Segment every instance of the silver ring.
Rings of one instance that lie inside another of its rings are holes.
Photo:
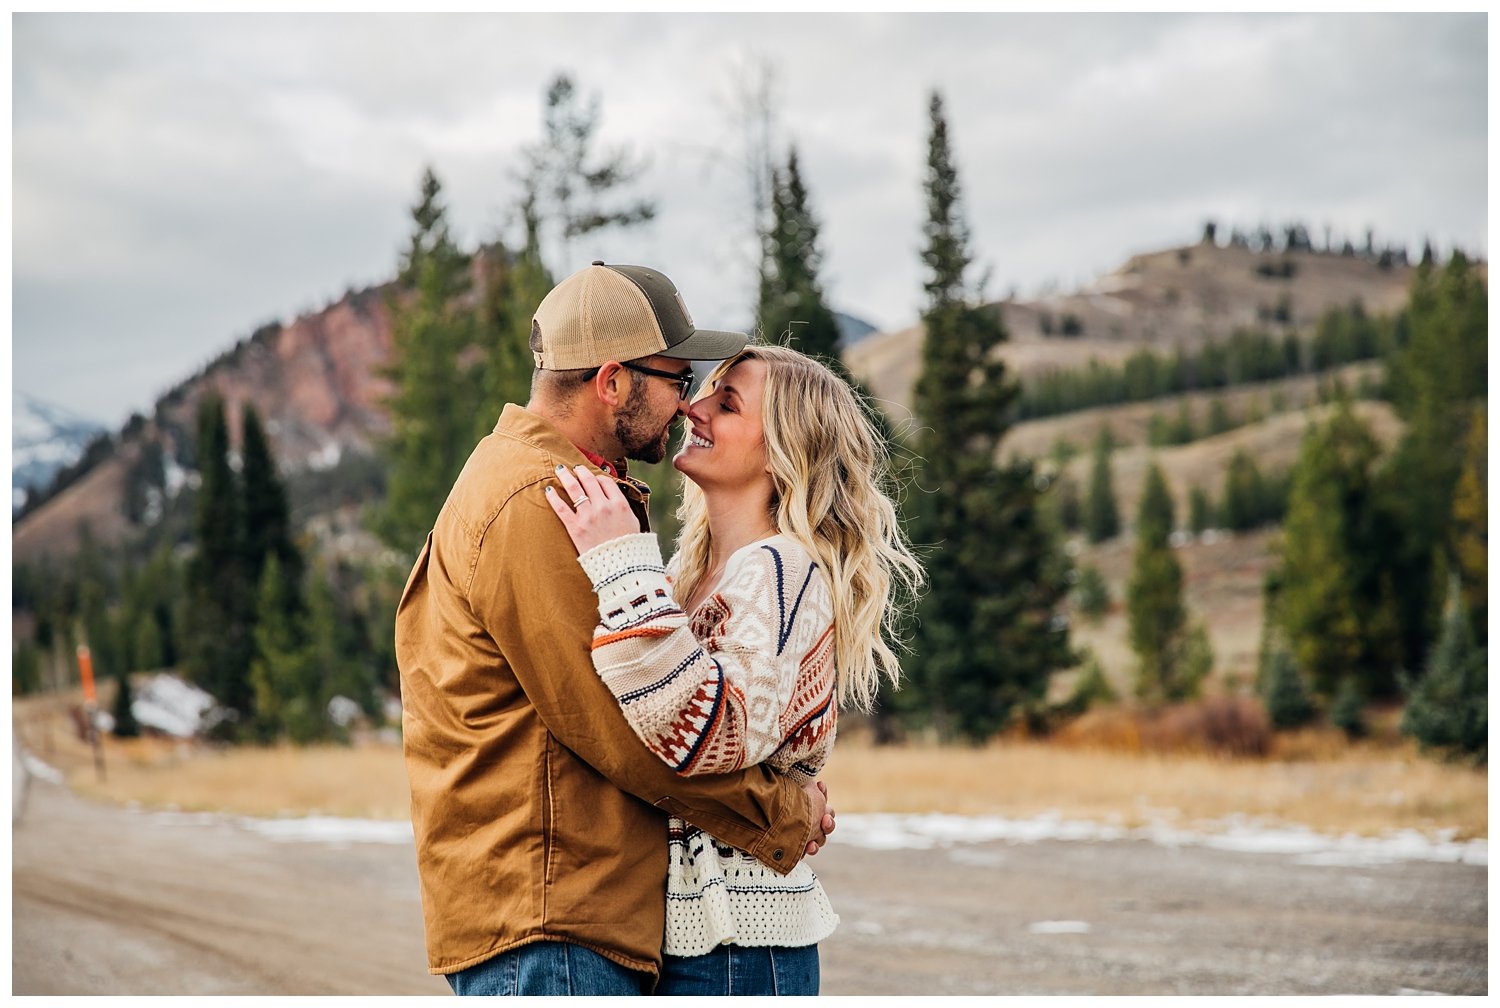
[[[590,498],[586,496],[580,500],[575,500],[573,503],[575,509],[580,507],[590,502]]]

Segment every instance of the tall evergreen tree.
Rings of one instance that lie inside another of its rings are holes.
[[[818,245],[819,228],[808,204],[808,194],[801,177],[796,148],[789,151],[786,167],[773,173],[771,227],[765,238],[765,262],[762,270],[757,321],[763,339],[786,344],[825,361],[842,374],[846,373],[839,351],[839,333],[836,318],[826,302],[819,277],[822,255]]]
[[[1274,728],[1282,730],[1300,727],[1312,720],[1316,713],[1301,671],[1288,651],[1278,649],[1271,654],[1264,684],[1263,699],[1269,718]]]
[[[1329,720],[1336,727],[1343,731],[1348,738],[1353,739],[1362,737],[1368,734],[1368,726],[1364,715],[1365,699],[1354,677],[1348,676],[1342,680],[1329,710]]]
[[[383,449],[389,462],[388,497],[376,524],[383,538],[394,547],[415,553],[472,448],[475,417],[480,411],[481,373],[469,349],[478,337],[476,314],[457,300],[470,287],[469,258],[452,242],[439,182],[429,169],[424,175],[420,202],[412,210],[414,229],[390,305],[393,343],[388,373],[395,385],[389,404],[393,430]]]
[[[1382,487],[1392,515],[1391,526],[1400,531],[1387,546],[1391,582],[1396,591],[1402,655],[1408,669],[1422,668],[1427,645],[1438,633],[1443,576],[1437,564],[1454,561],[1450,552],[1453,500],[1461,474],[1462,454],[1453,450],[1464,441],[1473,407],[1487,396],[1488,317],[1486,284],[1472,263],[1461,253],[1455,253],[1441,269],[1431,262],[1418,267],[1414,274],[1405,321],[1406,339],[1393,356],[1388,371],[1392,399],[1406,426],[1401,440],[1382,472]]]
[[[1401,732],[1416,739],[1422,747],[1476,755],[1481,762],[1487,761],[1488,672],[1487,667],[1487,649],[1476,646],[1458,581],[1455,577],[1450,583],[1442,630],[1421,677],[1410,691],[1410,698],[1401,722]]]
[[[199,403],[196,457],[200,479],[195,508],[194,533],[195,550],[188,567],[182,617],[185,666],[190,677],[233,715],[222,724],[231,731],[237,719],[248,718],[253,711],[253,694],[248,680],[251,649],[250,629],[253,621],[253,592],[246,580],[243,539],[244,530],[243,497],[229,458],[229,437],[223,402],[215,396],[207,396]]]
[[[1454,495],[1449,536],[1449,548],[1453,557],[1455,574],[1459,577],[1461,595],[1477,639],[1481,645],[1487,645],[1487,408],[1480,406],[1473,410],[1470,428],[1465,441],[1461,471]]]
[[[483,403],[477,414],[472,436],[475,442],[492,431],[504,403],[524,404],[529,398],[533,359],[530,347],[530,320],[537,306],[554,284],[542,261],[538,225],[533,207],[522,207],[526,243],[513,255],[499,245],[484,259],[484,290],[480,305],[480,337],[484,350],[482,385]]]
[[[1379,447],[1365,426],[1342,401],[1327,422],[1308,429],[1294,470],[1282,544],[1277,612],[1293,655],[1319,697],[1330,698],[1345,675],[1354,675],[1368,697],[1391,696],[1401,659],[1394,601],[1387,560],[1393,533],[1381,509],[1374,480]]]
[[[114,725],[112,732],[117,738],[132,738],[140,736],[140,726],[133,713],[133,692],[130,685],[128,673],[122,668],[116,676],[116,692],[112,710]]]
[[[655,215],[655,202],[648,198],[622,198],[617,191],[636,179],[644,167],[625,149],[599,153],[594,148],[600,120],[600,103],[597,95],[585,100],[570,76],[561,73],[550,82],[544,99],[542,140],[525,149],[526,168],[522,180],[526,202],[533,207],[539,223],[557,233],[564,264],[571,262],[571,243],[575,239],[612,226],[629,227],[650,221]],[[572,268],[564,268],[563,274],[574,272]]]
[[[1044,695],[1050,673],[1075,662],[1058,609],[1066,594],[1065,566],[1037,507],[1037,485],[1029,462],[997,465],[999,445],[1008,430],[1019,389],[994,351],[1007,335],[996,308],[980,306],[965,276],[971,261],[968,231],[960,212],[960,192],[942,99],[934,92],[929,103],[930,131],[927,166],[926,295],[921,373],[915,386],[914,411],[921,427],[916,454],[921,460],[907,501],[915,542],[932,545],[928,566],[930,589],[920,602],[914,652],[907,664],[915,699],[929,709],[941,732],[979,740],[1004,727],[1016,714],[1034,709]]]
[[[267,555],[276,555],[288,584],[295,585],[301,581],[302,557],[293,541],[286,488],[278,473],[259,415],[248,401],[242,408],[242,431],[240,484],[242,488],[244,531],[242,538],[243,560],[247,583],[257,583]],[[295,603],[295,591],[291,596]]]
[[[1206,492],[1202,487],[1194,486],[1189,492],[1189,528],[1195,534],[1201,534],[1214,525],[1213,512],[1213,507]]]
[[[377,712],[379,683],[376,669],[365,653],[366,649],[361,637],[366,630],[359,613],[339,600],[330,572],[320,564],[314,571],[308,591],[308,604],[305,628],[307,665],[317,673],[315,680],[307,683],[307,690],[316,698],[319,708],[324,710],[333,696],[342,696],[354,701],[369,715]]]
[[[1095,439],[1092,470],[1085,504],[1084,525],[1090,543],[1098,543],[1112,538],[1120,532],[1120,521],[1118,507],[1113,488],[1110,461],[1113,443],[1109,428],[1103,426]]]
[[[867,415],[888,444],[893,460],[904,456],[888,417],[878,408],[865,385],[850,374],[842,358],[838,322],[825,297],[820,277],[822,254],[819,245],[819,228],[802,178],[795,148],[790,148],[785,171],[771,167],[768,228],[761,236],[763,251],[756,316],[759,333],[766,342],[781,342],[821,361],[852,386]]]
[[[1148,471],[1136,526],[1136,548],[1126,596],[1129,642],[1138,659],[1137,694],[1148,701],[1157,702],[1182,699],[1193,691],[1183,657],[1187,615],[1182,595],[1183,573],[1169,542],[1175,522],[1171,497],[1159,466],[1153,463]]]
[[[1266,522],[1266,490],[1262,476],[1252,457],[1244,449],[1237,449],[1226,471],[1221,506],[1221,519],[1226,528],[1236,531],[1245,531],[1256,527]]]
[[[273,741],[285,735],[304,743],[320,734],[323,722],[317,687],[319,671],[310,660],[301,617],[287,604],[291,591],[275,553],[267,555],[256,596],[257,622],[253,634],[255,649],[250,671],[250,679],[255,697],[255,732],[262,741]]]

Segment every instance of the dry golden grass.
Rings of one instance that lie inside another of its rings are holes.
[[[1179,826],[1206,826],[1235,814],[1306,826],[1322,833],[1374,835],[1407,828],[1429,832],[1451,828],[1459,838],[1487,837],[1487,771],[1434,762],[1409,749],[1344,748],[1339,756],[1291,761],[1216,758],[1207,756],[1135,754],[1068,748],[1037,741],[1001,741],[979,749],[925,745],[879,748],[845,738],[840,743],[825,775],[839,811],[945,812],[1026,817],[1055,811],[1064,818],[1116,823],[1130,828],[1161,818]]]
[[[409,814],[407,782],[399,750],[387,744],[356,747],[324,746],[300,749],[291,746],[196,751],[139,759],[140,747],[117,746],[105,780],[98,783],[91,768],[81,768],[69,777],[76,790],[88,796],[119,802],[135,802],[150,807],[173,807],[188,811],[227,811],[261,817],[316,815],[380,819],[405,819]]]
[[[89,746],[78,739],[66,709],[80,700],[75,693],[66,697],[16,701],[15,710],[16,729],[27,748],[63,774],[74,791],[91,798],[187,811],[221,811],[256,816],[306,815],[319,814],[359,818],[404,819],[409,815],[408,787],[399,746],[374,742],[354,747],[332,745],[301,748],[291,746],[226,748],[157,737],[124,740],[104,738],[104,778],[100,781]]]
[[[1376,835],[1399,829],[1454,830],[1459,838],[1487,837],[1487,771],[1425,759],[1407,745],[1347,746],[1336,733],[1311,732],[1279,737],[1271,759],[1227,759],[1204,756],[1125,753],[1073,748],[1037,741],[1008,740],[977,748],[917,744],[874,748],[853,728],[840,741],[825,775],[839,812],[939,812],[1027,817],[1054,811],[1065,818],[1138,826],[1160,819],[1181,827],[1206,826],[1235,814],[1309,827],[1324,833]],[[88,748],[74,737],[62,701],[17,703],[17,728],[25,745],[65,774],[75,790],[92,798],[151,807],[267,816],[313,814],[404,820],[408,814],[408,792],[399,746],[371,741],[360,746],[223,750],[160,739],[106,740],[106,779],[98,781]]]

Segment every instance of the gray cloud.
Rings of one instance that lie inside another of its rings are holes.
[[[17,15],[13,21],[13,385],[113,424],[267,319],[289,317],[393,273],[424,164],[438,171],[463,240],[491,239],[508,223],[518,151],[539,133],[543,87],[561,69],[603,100],[603,139],[650,157],[643,190],[660,198],[660,218],[646,230],[579,243],[553,265],[564,270],[595,257],[657,264],[675,278],[704,324],[744,324],[752,303],[748,201],[739,169],[740,126],[728,97],[758,55],[774,62],[783,139],[795,141],[823,230],[826,284],[836,306],[887,327],[912,323],[921,304],[919,246],[929,90],[944,92],[978,260],[993,269],[992,293],[1085,281],[1136,251],[1195,239],[1205,217],[1243,226],[1300,220],[1361,239],[1367,226],[1389,240],[1486,251],[1487,59],[1484,15],[791,15]]]

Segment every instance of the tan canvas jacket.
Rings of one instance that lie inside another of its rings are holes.
[[[812,803],[796,784],[760,766],[732,775],[678,777],[638,740],[592,666],[589,644],[597,617],[594,595],[566,532],[543,496],[557,464],[586,464],[580,452],[541,417],[508,403],[494,431],[480,441],[450,493],[409,577],[396,614],[395,640],[402,692],[404,745],[431,973],[451,973],[531,941],[564,940],[583,945],[633,969],[658,972],[664,925],[668,814],[678,815],[784,874],[800,860],[812,823]],[[634,484],[621,483],[644,521],[644,501]]]

